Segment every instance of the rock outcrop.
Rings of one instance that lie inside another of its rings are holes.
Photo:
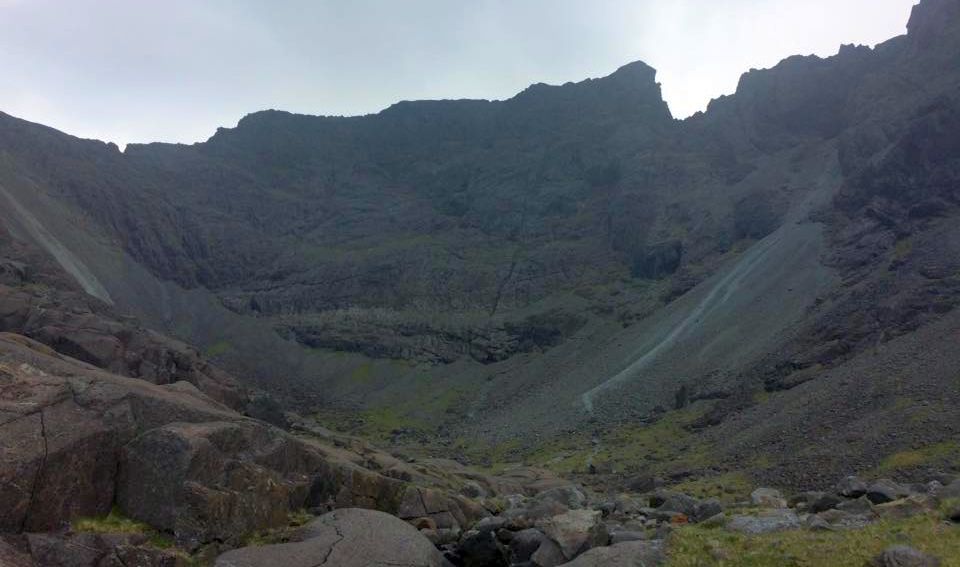
[[[215,567],[261,567],[269,565],[281,565],[289,567],[442,567],[446,564],[437,549],[412,526],[385,513],[361,509],[344,509],[331,512],[316,519],[297,533],[289,543],[237,549],[223,554],[216,560]]]

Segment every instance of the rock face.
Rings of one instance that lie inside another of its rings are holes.
[[[187,383],[160,385],[114,375],[62,356],[23,336],[0,334],[0,503],[6,512],[0,518],[0,532],[31,532],[56,530],[78,517],[105,516],[115,501],[126,515],[173,535],[178,543],[190,548],[209,541],[237,542],[254,531],[285,525],[289,512],[305,508],[360,506],[397,513],[411,488],[406,482],[380,475],[353,462],[371,462],[379,457],[372,453],[364,459],[348,452],[295,437],[265,423],[246,418],[217,403]],[[438,490],[428,490],[428,509],[417,513],[463,523],[473,522],[486,512],[467,499]]]
[[[237,549],[221,555],[216,561],[215,567],[261,567],[269,565],[281,565],[289,567],[316,567],[321,565],[343,567],[442,567],[445,562],[435,547],[412,526],[388,514],[362,509],[344,509],[334,511],[318,518],[304,528],[291,543]]]

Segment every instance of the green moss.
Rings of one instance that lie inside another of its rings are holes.
[[[885,457],[877,469],[877,474],[884,474],[931,464],[954,464],[960,460],[960,443],[949,441],[926,446],[918,449],[898,452]]]
[[[114,507],[107,516],[92,518],[81,518],[70,523],[74,531],[88,533],[141,534],[145,534],[153,530],[149,525],[132,519],[122,514],[118,507]]]
[[[913,245],[913,241],[909,237],[898,241],[895,246],[893,252],[893,260],[901,260],[907,256],[912,251]]]
[[[225,354],[233,350],[233,346],[228,340],[220,340],[206,348],[204,352],[204,355],[209,358],[214,358]]]
[[[943,522],[935,515],[925,515],[902,520],[881,521],[858,530],[841,530],[834,532],[799,530],[752,536],[694,526],[679,528],[669,539],[667,566],[672,567],[693,567],[708,566],[727,567],[779,567],[786,566],[809,567],[842,567],[863,565],[891,545],[907,544],[940,558],[944,567],[960,567],[960,528]]]
[[[673,487],[674,489],[698,498],[716,498],[726,502],[741,501],[748,497],[754,486],[754,482],[745,474],[741,472],[729,472],[720,475],[702,478],[683,482]]]
[[[305,510],[299,510],[290,513],[288,517],[288,524],[282,527],[261,531],[253,534],[246,538],[243,545],[250,546],[261,546],[289,542],[296,529],[301,527],[312,520],[314,516]]]
[[[366,384],[370,382],[373,375],[373,368],[371,363],[367,362],[359,365],[352,370],[350,374],[350,381],[361,384]]]
[[[146,524],[127,517],[115,506],[107,516],[93,518],[80,518],[71,522],[71,526],[74,531],[82,533],[111,534],[142,534],[148,537],[150,544],[158,548],[165,549],[173,547],[172,540]]]
[[[621,472],[641,469],[656,471],[671,468],[696,468],[705,465],[710,459],[710,448],[688,430],[688,426],[709,408],[709,402],[698,402],[685,409],[668,412],[659,420],[650,424],[634,424],[621,426],[597,435],[598,443],[594,444],[592,437],[586,434],[573,434],[544,444],[531,453],[526,460],[533,464],[543,466],[559,473],[584,472],[591,463],[611,468],[616,472]]]

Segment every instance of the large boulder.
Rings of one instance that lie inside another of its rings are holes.
[[[802,524],[799,517],[794,511],[787,509],[770,509],[762,511],[756,515],[741,515],[732,517],[726,524],[727,529],[748,534],[760,534],[778,531],[800,528]]]
[[[58,532],[43,534],[29,534],[27,538],[31,557],[35,565],[42,567],[185,567],[189,564],[186,556],[171,550],[159,549],[149,544],[147,537],[141,534],[102,534]]]
[[[904,498],[910,495],[911,491],[906,487],[889,479],[880,479],[869,486],[865,494],[868,499],[874,504],[881,504]]]
[[[307,451],[294,440],[259,422],[173,423],[148,431],[123,447],[118,483],[117,502],[126,513],[157,528],[174,533],[177,540],[190,546],[213,540],[228,541],[252,532],[284,524],[291,507],[304,504],[312,480],[306,472],[322,468],[318,456]]]
[[[891,547],[886,550],[875,558],[869,563],[869,567],[940,567],[940,560],[934,557],[908,546],[899,545]]]
[[[334,511],[318,518],[306,526],[290,543],[240,548],[221,555],[216,561],[215,567],[262,567],[272,565],[288,567],[314,567],[320,565],[343,567],[440,567],[445,563],[437,549],[411,525],[386,513],[361,509],[345,509]]]
[[[558,545],[564,556],[569,560],[590,548],[606,545],[610,539],[605,526],[601,520],[601,512],[592,510],[571,510],[561,514],[547,518],[537,523],[537,527],[549,538]]]
[[[787,502],[780,491],[772,488],[756,488],[751,494],[751,501],[754,506],[765,508],[787,508]]]
[[[658,541],[630,541],[607,547],[600,547],[588,551],[571,562],[564,565],[567,567],[655,567],[664,563],[665,557],[662,542]]]
[[[366,468],[395,461],[368,447],[298,438],[263,422],[241,416],[186,382],[160,385],[107,373],[90,365],[58,354],[45,345],[19,335],[0,334],[0,511],[0,533],[41,532],[57,530],[77,518],[107,515],[115,501],[126,515],[174,535],[178,542],[189,547],[211,541],[238,542],[254,531],[287,525],[289,512],[303,508],[365,507],[397,514],[407,495],[427,507],[416,514],[449,519],[452,524],[469,525],[488,513],[471,500],[448,492],[462,482],[461,477],[430,467],[420,467],[415,478],[425,481],[435,479],[445,490],[412,489],[410,484]]]

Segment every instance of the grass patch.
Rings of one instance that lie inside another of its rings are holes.
[[[233,350],[233,346],[228,340],[220,340],[207,347],[204,351],[204,355],[208,358],[214,358],[225,354]]]
[[[107,516],[92,518],[80,518],[71,522],[71,526],[74,531],[81,533],[108,534],[141,534],[147,536],[150,544],[157,548],[164,549],[173,548],[173,541],[147,524],[135,520],[125,516],[115,505]]]
[[[817,532],[798,530],[751,536],[716,529],[688,526],[677,530],[669,539],[667,567],[698,567],[702,566],[735,567],[845,567],[863,565],[891,545],[906,544],[940,558],[944,567],[960,567],[960,528],[943,522],[935,515],[924,515],[902,520],[889,520],[877,522],[862,529],[831,532]]]
[[[290,513],[288,517],[288,524],[282,527],[266,530],[250,535],[244,542],[244,546],[259,546],[283,543],[289,542],[292,535],[299,528],[310,522],[315,517],[305,510],[298,510]]]
[[[932,464],[947,464],[951,461],[956,462],[960,453],[960,443],[949,441],[927,446],[919,449],[898,452],[885,457],[877,468],[877,474],[883,474],[910,469]]]
[[[686,428],[707,410],[710,402],[698,402],[687,408],[666,413],[658,421],[648,424],[626,425],[598,434],[599,443],[594,446],[591,435],[583,434],[570,435],[545,443],[525,459],[532,464],[543,466],[561,474],[585,472],[590,463],[611,468],[615,472],[627,472],[635,470],[650,470],[655,472],[669,468],[694,468],[703,466],[710,460],[710,449]]]
[[[746,474],[739,472],[730,472],[725,474],[682,482],[671,489],[702,499],[715,498],[727,503],[741,501],[747,499],[754,488],[754,483]]]

